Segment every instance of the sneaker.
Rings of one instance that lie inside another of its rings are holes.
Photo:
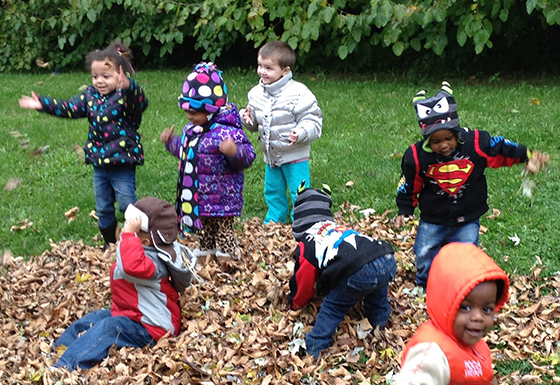
[[[216,257],[221,258],[230,258],[236,260],[241,260],[242,254],[241,255],[241,250],[238,248],[236,248],[233,254],[227,253],[224,252],[219,249],[215,252]]]

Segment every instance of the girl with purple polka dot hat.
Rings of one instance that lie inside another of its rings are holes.
[[[194,71],[188,75],[183,85],[182,93],[179,97],[179,107],[185,110],[192,110],[214,114],[227,103],[227,88],[219,70],[214,63],[207,63],[203,62],[195,66]]]
[[[200,248],[193,251],[197,256],[212,255],[219,257],[240,259],[241,255],[234,233],[234,217],[241,215],[243,203],[244,169],[250,167],[256,156],[252,145],[243,132],[239,112],[236,105],[228,102],[226,85],[222,77],[222,73],[213,62],[201,62],[195,66],[192,72],[187,76],[178,99],[178,107],[186,111],[188,122],[181,136],[174,135],[174,126],[161,132],[160,138],[167,150],[179,159],[179,172],[177,184],[176,208],[181,236],[186,237],[188,233],[199,232]]]

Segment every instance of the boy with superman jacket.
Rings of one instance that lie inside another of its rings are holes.
[[[444,245],[453,242],[471,243],[478,246],[480,225],[479,218],[488,210],[487,199],[488,192],[485,171],[487,167],[496,168],[529,162],[527,170],[537,173],[549,158],[537,151],[531,151],[524,145],[515,143],[501,136],[491,136],[488,132],[481,130],[472,130],[460,127],[456,103],[448,82],[443,82],[441,90],[434,96],[426,98],[425,91],[421,91],[414,97],[413,102],[424,138],[407,149],[402,160],[402,171],[397,191],[396,203],[399,209],[395,224],[397,228],[403,226],[405,217],[413,215],[416,205],[420,210],[420,218],[414,246],[417,270],[416,283],[425,289],[431,264],[435,256]]]

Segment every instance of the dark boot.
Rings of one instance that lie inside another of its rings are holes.
[[[107,245],[111,243],[116,243],[116,231],[118,223],[115,221],[109,226],[105,228],[99,228],[102,235],[106,244]]]

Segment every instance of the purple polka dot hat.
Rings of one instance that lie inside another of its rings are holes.
[[[187,76],[182,88],[182,92],[178,99],[178,103],[179,107],[185,110],[194,110],[207,113],[215,113],[227,103],[227,87],[221,75],[222,73],[214,63],[210,62],[201,62],[195,66],[193,71]]]

